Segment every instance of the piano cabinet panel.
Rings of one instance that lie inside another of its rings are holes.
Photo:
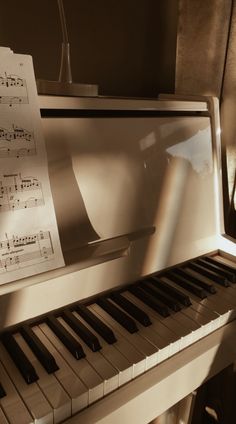
[[[195,406],[195,401],[197,392],[195,391],[188,395],[176,404],[171,407],[159,416],[153,420],[149,423],[147,424],[191,424],[193,410]]]

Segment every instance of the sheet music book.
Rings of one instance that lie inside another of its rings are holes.
[[[51,191],[48,170],[47,157],[41,124],[41,120],[39,108],[37,101],[37,93],[32,60],[30,55],[14,54],[9,48],[1,47],[0,52],[0,285],[19,279],[53,269],[64,265]]]

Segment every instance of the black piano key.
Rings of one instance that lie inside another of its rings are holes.
[[[197,277],[192,274],[190,270],[189,272],[187,269],[178,268],[176,268],[175,267],[174,272],[181,277],[183,277],[188,280],[189,280],[194,283],[201,287],[210,293],[212,293],[212,294],[216,293],[216,288],[210,283],[204,282],[206,281],[201,280],[201,276]]]
[[[78,360],[85,357],[85,354],[81,345],[65,328],[53,315],[46,317],[46,322],[51,329],[57,336],[65,346],[77,360]]]
[[[91,350],[95,352],[101,349],[101,346],[98,339],[82,322],[73,315],[73,313],[68,310],[62,312],[62,317],[64,320],[87,345]]]
[[[16,341],[12,334],[7,332],[2,335],[1,339],[4,346],[11,357],[13,361],[23,377],[27,384],[30,384],[38,380],[38,376],[34,368]]]
[[[133,333],[138,331],[137,325],[136,325],[135,321],[106,298],[103,297],[96,300],[96,303],[116,320],[119,324],[125,328],[128,332]]]
[[[217,264],[211,263],[204,257],[205,258],[200,258],[196,261],[201,265],[201,264],[206,267],[224,277],[228,279],[230,282],[235,283],[236,281],[236,273],[232,273],[234,272],[223,269],[219,266]]]
[[[182,304],[187,307],[192,305],[190,298],[182,292],[173,287],[168,283],[164,281],[160,278],[156,277],[152,277],[152,280],[156,283],[157,283],[160,288],[168,294],[169,294],[172,296]]]
[[[116,342],[117,340],[115,336],[113,331],[103,322],[89,310],[86,306],[82,305],[77,305],[75,309],[78,314],[100,335],[108,344],[112,344]]]
[[[192,283],[184,278],[185,277],[180,277],[173,272],[175,271],[168,271],[163,275],[165,276],[169,279],[173,281],[178,285],[182,287],[191,293],[195,294],[198,297],[202,299],[206,298],[208,296],[207,295],[206,291],[202,288],[193,283]]]
[[[227,287],[230,285],[228,280],[227,279],[227,278],[221,276],[216,273],[205,268],[193,262],[188,262],[187,266],[195,271],[200,274],[221,285],[225,287]]]
[[[134,318],[144,326],[146,327],[150,325],[151,325],[151,321],[148,315],[137,306],[133,304],[130,300],[126,299],[122,294],[115,292],[113,292],[110,296],[111,299]]]
[[[236,268],[233,267],[228,264],[226,264],[220,261],[215,258],[209,257],[204,257],[205,260],[220,267],[222,269],[226,270],[230,272],[232,272],[232,275],[233,273],[235,277],[235,281],[231,281],[236,283]]]
[[[131,292],[131,293],[161,315],[161,316],[166,317],[170,315],[170,314],[168,307],[164,305],[151,295],[144,290],[139,286],[132,286],[127,289]]]
[[[154,296],[161,301],[171,309],[176,312],[181,310],[181,307],[179,303],[169,295],[164,293],[156,286],[151,281],[147,280],[147,282],[145,279],[144,284],[142,284],[142,288],[146,289],[146,290]]]
[[[19,330],[19,331],[38,359],[39,361],[45,369],[49,374],[53,373],[59,369],[59,368],[54,358],[34,332],[30,326],[26,325],[23,325]]]
[[[4,398],[2,397],[6,396],[6,393],[1,383],[0,384],[0,398]]]

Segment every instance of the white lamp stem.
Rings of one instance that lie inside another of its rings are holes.
[[[61,82],[72,83],[72,76],[70,60],[70,47],[68,37],[66,22],[64,8],[63,4],[63,0],[58,0],[58,5],[60,17],[62,32],[63,39],[61,53],[61,61],[59,77],[59,81]]]

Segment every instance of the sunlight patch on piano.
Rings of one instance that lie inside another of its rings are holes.
[[[173,237],[181,209],[182,200],[189,171],[189,165],[188,161],[177,158],[173,158],[163,179],[162,191],[159,200],[159,205],[156,212],[155,221],[157,228],[157,233],[150,241],[147,250],[143,267],[143,273],[145,274],[149,272],[157,266],[161,268],[165,267],[168,263]]]
[[[157,230],[155,235],[151,238],[148,246],[143,267],[143,274],[148,273],[157,268],[161,269],[181,260],[182,257],[190,257],[193,251],[208,249],[213,245],[218,227],[218,219],[216,203],[214,196],[214,179],[211,134],[211,129],[208,120],[204,119],[195,122],[195,128],[190,130],[183,119],[179,123],[178,138],[180,142],[170,145],[177,127],[170,124],[161,126],[162,135],[166,136],[168,141],[167,148],[165,149],[168,165],[162,177],[161,191],[158,200],[154,224]]]
[[[190,138],[179,143],[166,149],[167,153],[174,157],[182,158],[188,160],[192,166],[193,170],[200,174],[203,176],[207,173],[212,172],[213,166],[212,152],[212,148],[211,143],[207,142],[208,139],[209,141],[211,136],[210,131],[210,127],[200,130]]]
[[[156,137],[154,132],[152,132],[146,136],[142,139],[141,138],[139,145],[140,143],[140,148],[142,151],[147,149],[154,145],[157,141]]]

